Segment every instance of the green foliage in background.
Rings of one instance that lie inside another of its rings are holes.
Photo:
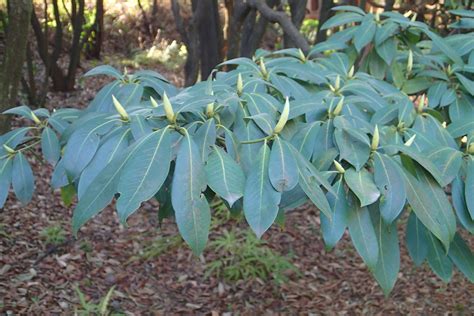
[[[76,234],[83,225],[115,199],[118,216],[123,224],[145,201],[155,198],[160,202],[159,218],[174,216],[181,236],[197,255],[206,247],[212,216],[209,201],[216,195],[225,201],[233,213],[242,213],[258,238],[269,229],[279,214],[310,201],[320,210],[322,236],[328,248],[334,248],[347,228],[355,248],[387,295],[393,287],[400,269],[399,218],[405,214],[409,216],[405,243],[416,266],[426,262],[440,278],[449,282],[454,265],[470,280],[474,282],[474,256],[461,235],[474,233],[474,45],[472,29],[473,12],[465,10],[451,11],[458,21],[451,26],[456,33],[444,38],[412,16],[397,13],[367,14],[356,7],[343,6],[321,27],[335,30],[327,41],[316,45],[307,56],[295,48],[273,52],[260,51],[255,59],[240,58],[224,62],[207,80],[185,89],[176,88],[158,73],[149,70],[124,75],[109,66],[98,66],[86,75],[107,75],[116,79],[101,89],[86,110],[60,109],[51,113],[44,109],[31,110],[23,105],[6,112],[32,120],[33,124],[16,129],[0,137],[0,206],[5,202],[10,184],[20,202],[28,203],[33,196],[34,178],[25,153],[40,145],[45,160],[55,168],[50,184],[55,188],[74,186],[78,198],[73,217],[73,227]],[[232,71],[219,71],[226,65],[237,66]],[[451,191],[451,202],[444,189]]]

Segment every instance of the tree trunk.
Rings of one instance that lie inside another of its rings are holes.
[[[216,0],[202,0],[197,2],[195,11],[199,17],[197,21],[199,35],[201,63],[201,78],[207,78],[216,65],[222,61],[222,56],[221,51],[223,38],[219,14],[218,1]]]
[[[320,11],[319,22],[319,26],[321,26],[335,13],[331,10],[334,5],[333,0],[323,0],[322,3]],[[316,42],[317,43],[325,41],[327,38],[327,31],[325,30],[321,30],[321,28],[319,28],[317,33]]]
[[[102,43],[103,43],[104,19],[104,0],[96,0],[96,11],[94,23],[92,27],[92,31],[91,34],[92,38],[92,42],[87,48],[87,57],[91,59],[93,58],[100,59]]]
[[[8,0],[8,27],[6,31],[6,44],[4,57],[0,69],[0,113],[14,106],[16,102],[18,90],[20,82],[23,64],[26,56],[27,35],[29,27],[30,17],[32,10],[32,0]],[[10,121],[8,116],[0,115],[0,134],[7,132],[10,128]]]
[[[290,7],[291,17],[291,19],[293,23],[298,30],[300,29],[304,19],[306,12],[307,0],[289,0],[288,2]],[[291,47],[295,47],[295,44],[290,37],[289,38],[287,34],[284,34],[284,47],[288,48]]]
[[[234,0],[234,6],[232,12],[229,12],[230,18],[227,37],[228,44],[227,53],[227,60],[233,59],[238,57],[241,40],[241,33],[242,25],[250,11],[249,6],[242,0]]]
[[[188,27],[186,27],[181,16],[180,11],[179,0],[171,0],[171,6],[177,29],[186,47],[187,51],[187,58],[184,66],[185,78],[185,86],[189,86],[194,84],[197,80],[199,73],[199,40],[195,21],[198,13],[194,12]]]

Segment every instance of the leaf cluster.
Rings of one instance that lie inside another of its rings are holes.
[[[74,232],[115,199],[118,216],[123,224],[146,200],[156,198],[160,203],[159,218],[174,216],[183,239],[197,255],[205,248],[211,223],[210,201],[217,194],[234,213],[242,212],[258,238],[267,231],[279,214],[310,201],[320,210],[322,235],[329,249],[334,247],[347,228],[356,249],[387,294],[394,287],[400,264],[398,224],[405,213],[408,217],[406,244],[413,261],[418,265],[426,261],[437,275],[448,282],[455,264],[471,282],[474,278],[474,256],[459,232],[459,226],[470,235],[474,232],[474,38],[469,22],[473,11],[457,10],[451,13],[459,17],[454,27],[461,29],[456,34],[443,38],[413,16],[390,12],[379,14],[366,13],[355,7],[336,7],[337,14],[321,27],[336,30],[327,41],[316,45],[307,56],[295,48],[273,52],[259,51],[255,59],[239,58],[223,62],[207,80],[185,89],[178,89],[156,72],[140,71],[134,74],[121,74],[111,66],[100,66],[90,71],[86,76],[104,74],[116,79],[100,90],[86,110],[60,109],[51,113],[44,109],[32,110],[24,106],[7,111],[30,119],[35,124],[11,131],[0,138],[0,206],[4,203],[11,183],[18,199],[26,203],[32,198],[34,185],[33,174],[24,153],[39,144],[46,161],[54,166],[52,188],[73,187],[79,199],[73,217]],[[233,65],[233,71],[220,70]],[[451,191],[451,202],[445,190]]]

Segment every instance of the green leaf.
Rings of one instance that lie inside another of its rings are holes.
[[[393,62],[392,61],[396,55],[397,51],[397,43],[395,39],[393,38],[389,38],[382,43],[376,46],[375,48],[378,54],[388,66],[389,65]]]
[[[438,47],[445,55],[457,64],[462,65],[464,64],[461,58],[453,48],[446,43],[444,39],[439,36],[426,28],[426,29],[423,30],[428,37],[432,40],[434,45]]]
[[[386,225],[381,216],[378,215],[378,210],[372,213],[375,224],[375,231],[377,238],[379,249],[379,254],[377,263],[373,271],[373,273],[377,281],[384,291],[385,296],[389,295],[393,288],[397,279],[400,268],[400,256],[399,241],[397,232],[397,228],[395,224]]]
[[[373,14],[368,14],[364,16],[364,17],[354,36],[354,45],[359,53],[362,49],[364,47],[371,42],[374,37],[376,30],[376,26]]]
[[[409,95],[418,93],[427,89],[431,86],[432,83],[426,78],[422,77],[416,77],[418,78],[410,79],[405,81],[402,87],[402,91],[407,94]]]
[[[456,231],[456,218],[453,211],[451,204],[448,199],[444,191],[434,180],[427,172],[419,168],[416,169],[418,179],[421,186],[431,199],[431,213],[436,215],[442,222],[449,231],[449,237],[451,241]]]
[[[449,184],[449,178],[443,176],[436,165],[432,161],[428,159],[420,152],[410,147],[403,145],[391,145],[383,147],[386,149],[395,149],[398,151],[400,151],[414,160],[429,172],[441,186],[445,186]]]
[[[14,192],[17,198],[24,204],[30,203],[33,193],[34,189],[34,179],[32,170],[26,158],[22,152],[17,152],[13,160],[12,171],[12,184]]]
[[[105,75],[113,77],[118,80],[122,79],[122,75],[118,70],[111,66],[107,65],[101,65],[96,67],[95,67],[84,74],[84,77],[100,75]]]
[[[380,45],[388,39],[393,35],[395,34],[398,29],[398,25],[397,24],[387,20],[386,19],[385,23],[380,26],[378,26],[376,31],[375,38],[375,43],[378,47]]]
[[[406,236],[406,240],[408,252],[416,266],[420,266],[426,258],[428,253],[428,238],[426,229],[421,222],[417,217],[414,212],[410,212],[407,225]]]
[[[346,5],[340,5],[331,9],[331,10],[336,11],[347,11],[357,13],[363,16],[366,14],[362,9],[356,6]]]
[[[121,174],[117,189],[120,195],[116,205],[119,217],[122,223],[126,223],[127,218],[140,207],[141,203],[150,199],[157,193],[166,179],[169,171],[171,156],[171,136],[168,129],[163,129],[155,132],[137,147],[135,154],[130,157]]]
[[[58,138],[56,134],[53,130],[48,127],[45,127],[42,133],[41,142],[41,146],[43,154],[45,158],[50,164],[54,166],[57,162],[60,156],[60,147]]]
[[[474,255],[469,247],[459,234],[456,234],[454,238],[453,242],[450,247],[449,254],[448,254],[450,258],[462,273],[467,277],[470,282],[474,282]]]
[[[324,30],[342,25],[362,21],[363,17],[359,14],[351,12],[344,12],[335,15],[329,19],[321,26],[321,30]]]
[[[421,182],[408,172],[404,170],[402,174],[405,179],[405,183],[407,190],[407,197],[408,201],[416,215],[424,225],[430,231],[442,242],[446,249],[448,249],[451,239],[450,230],[444,221],[439,209],[436,208],[433,204],[432,197],[430,196]]]
[[[462,226],[472,234],[474,234],[474,220],[469,213],[466,203],[465,189],[465,185],[460,176],[459,175],[452,181],[451,191],[452,203],[456,212],[457,217]]]
[[[456,76],[464,87],[470,94],[474,96],[474,81],[470,80],[461,74],[459,73],[455,73]]]
[[[456,138],[461,137],[468,134],[469,133],[474,130],[474,121],[471,117],[468,117],[461,119],[451,123],[447,128],[448,132],[450,133],[452,137]]]
[[[362,207],[372,204],[378,200],[380,193],[375,184],[374,179],[372,174],[363,167],[359,172],[352,168],[350,168],[345,171],[344,178],[351,191],[358,197]]]
[[[100,172],[103,169],[117,156],[125,151],[128,147],[129,139],[130,129],[126,128],[116,131],[118,132],[107,137],[97,151],[92,160],[83,171],[81,174],[77,190],[78,198],[81,199],[81,198],[88,187]],[[58,164],[59,165],[61,163],[62,159]]]
[[[194,136],[195,141],[199,148],[201,153],[200,157],[203,162],[207,161],[208,156],[211,151],[212,146],[215,144],[217,135],[216,134],[216,127],[215,120],[212,118],[208,120],[201,126],[199,128]]]
[[[274,140],[270,154],[269,165],[269,175],[270,181],[275,189],[280,192],[292,190],[298,183],[298,169],[297,164],[292,152],[284,140],[277,136]]]
[[[292,145],[297,149],[297,151],[301,153],[302,156],[308,160],[310,159],[313,153],[315,145],[315,140],[318,134],[322,128],[319,122],[315,122],[309,124],[303,128],[298,131],[291,141]],[[327,122],[325,126],[332,125],[330,122]]]
[[[102,122],[96,125],[95,121],[93,121],[82,128],[77,129],[68,140],[63,157],[65,168],[73,179],[76,179],[82,171],[92,159],[98,148],[100,143],[100,134],[104,133],[112,128],[112,125],[115,123],[113,119],[108,121]]]
[[[111,202],[114,196],[117,191],[117,187],[120,176],[124,167],[131,157],[135,154],[142,143],[148,140],[149,137],[153,137],[153,134],[149,134],[135,143],[127,150],[122,152],[113,159],[100,171],[84,192],[77,205],[73,213],[72,225],[74,234],[76,234],[82,225],[97,214]]]
[[[348,131],[337,128],[334,133],[334,137],[338,146],[340,159],[345,160],[355,167],[356,170],[361,170],[369,158],[370,152],[370,148],[368,144],[360,142],[360,141],[352,136]]]
[[[373,270],[377,264],[379,256],[379,248],[375,231],[367,207],[359,207],[354,198],[350,211],[348,225],[351,238],[354,246],[361,257],[370,270]]]
[[[274,189],[270,181],[268,172],[270,156],[270,149],[265,142],[261,147],[258,154],[254,159],[253,164],[247,178],[245,186],[243,204],[245,217],[250,226],[257,236],[260,238],[266,230],[268,230],[277,217],[278,211],[278,207],[282,194]]]
[[[224,150],[215,146],[210,155],[205,168],[209,187],[221,197],[228,202],[231,208],[235,202],[243,196],[245,184],[245,176],[240,165],[235,162]]]
[[[72,183],[60,188],[61,192],[61,198],[64,204],[68,207],[72,204],[74,196],[76,195],[76,191],[74,186]]]
[[[443,281],[447,283],[451,280],[452,272],[452,263],[450,259],[437,238],[432,234],[428,232],[428,249],[427,260],[431,268]]]
[[[176,163],[172,185],[172,205],[175,211],[176,220],[180,234],[196,255],[199,255],[203,250],[207,242],[210,227],[211,217],[209,205],[205,197],[202,193],[206,188],[206,180],[203,161],[201,161],[199,148],[190,136],[186,135],[182,140],[177,155]]]
[[[457,175],[460,169],[462,162],[462,153],[456,149],[448,147],[443,147],[441,148],[437,148],[430,152],[427,156],[428,159],[434,162],[437,167],[445,180],[446,183],[451,183],[452,181]]]
[[[0,160],[0,208],[4,208],[3,207],[8,196],[11,181],[12,173],[12,161],[11,157],[7,157],[7,158]]]
[[[381,193],[381,197],[379,205],[381,216],[385,223],[388,224],[392,223],[399,215],[402,211],[406,202],[406,190],[403,177],[401,175],[401,170],[398,164],[389,156],[375,152],[373,157],[374,161],[374,181]]]
[[[350,214],[349,207],[344,186],[344,182],[342,176],[333,186],[336,195],[329,193],[325,194],[328,201],[331,212],[331,217],[326,216],[324,213],[320,213],[322,235],[325,243],[326,247],[330,249],[336,246],[337,243],[342,237],[348,224],[348,219]]]
[[[465,190],[466,202],[467,208],[472,219],[474,220],[474,159],[471,155],[468,159],[466,171]]]

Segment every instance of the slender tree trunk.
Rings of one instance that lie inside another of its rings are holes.
[[[306,10],[307,0],[289,0],[288,2],[290,7],[291,17],[291,19],[293,23],[297,29],[300,29],[304,19],[306,12]],[[285,34],[284,37],[284,46],[288,48],[289,47],[295,47],[295,44],[292,40],[292,39]]]
[[[92,41],[91,45],[87,47],[87,57],[90,58],[100,59],[102,45],[103,41],[104,23],[104,0],[96,0],[96,11],[94,23],[92,27],[92,33],[91,31]]]
[[[229,60],[238,57],[239,53],[239,49],[241,45],[241,33],[242,26],[246,18],[250,11],[249,6],[242,0],[234,0],[234,6],[232,12],[229,12],[230,18],[227,37],[228,44],[227,55],[227,60]]]
[[[199,12],[199,19],[197,20],[200,46],[201,66],[201,76],[204,80],[209,75],[216,65],[222,61],[222,56],[221,51],[223,38],[221,30],[218,4],[218,0],[199,0],[196,5],[196,12]]]
[[[6,44],[4,57],[0,69],[0,113],[14,106],[16,102],[21,77],[22,69],[26,54],[27,36],[29,27],[30,17],[32,10],[32,0],[9,0],[7,5],[8,7],[8,26],[6,32]],[[7,132],[10,128],[10,121],[8,116],[0,115],[0,134]]]
[[[187,58],[184,66],[185,78],[185,86],[190,86],[196,82],[199,74],[199,41],[195,19],[196,21],[197,12],[193,12],[192,18],[188,24],[188,27],[186,27],[180,13],[180,6],[178,0],[171,0],[171,7],[175,21],[177,29],[186,47],[187,51]]]
[[[331,10],[334,5],[333,0],[323,0],[322,3],[320,11],[319,21],[319,25],[321,26],[335,13]],[[327,36],[326,30],[322,30],[319,28],[317,33],[316,42],[317,43],[321,42],[326,40]]]

